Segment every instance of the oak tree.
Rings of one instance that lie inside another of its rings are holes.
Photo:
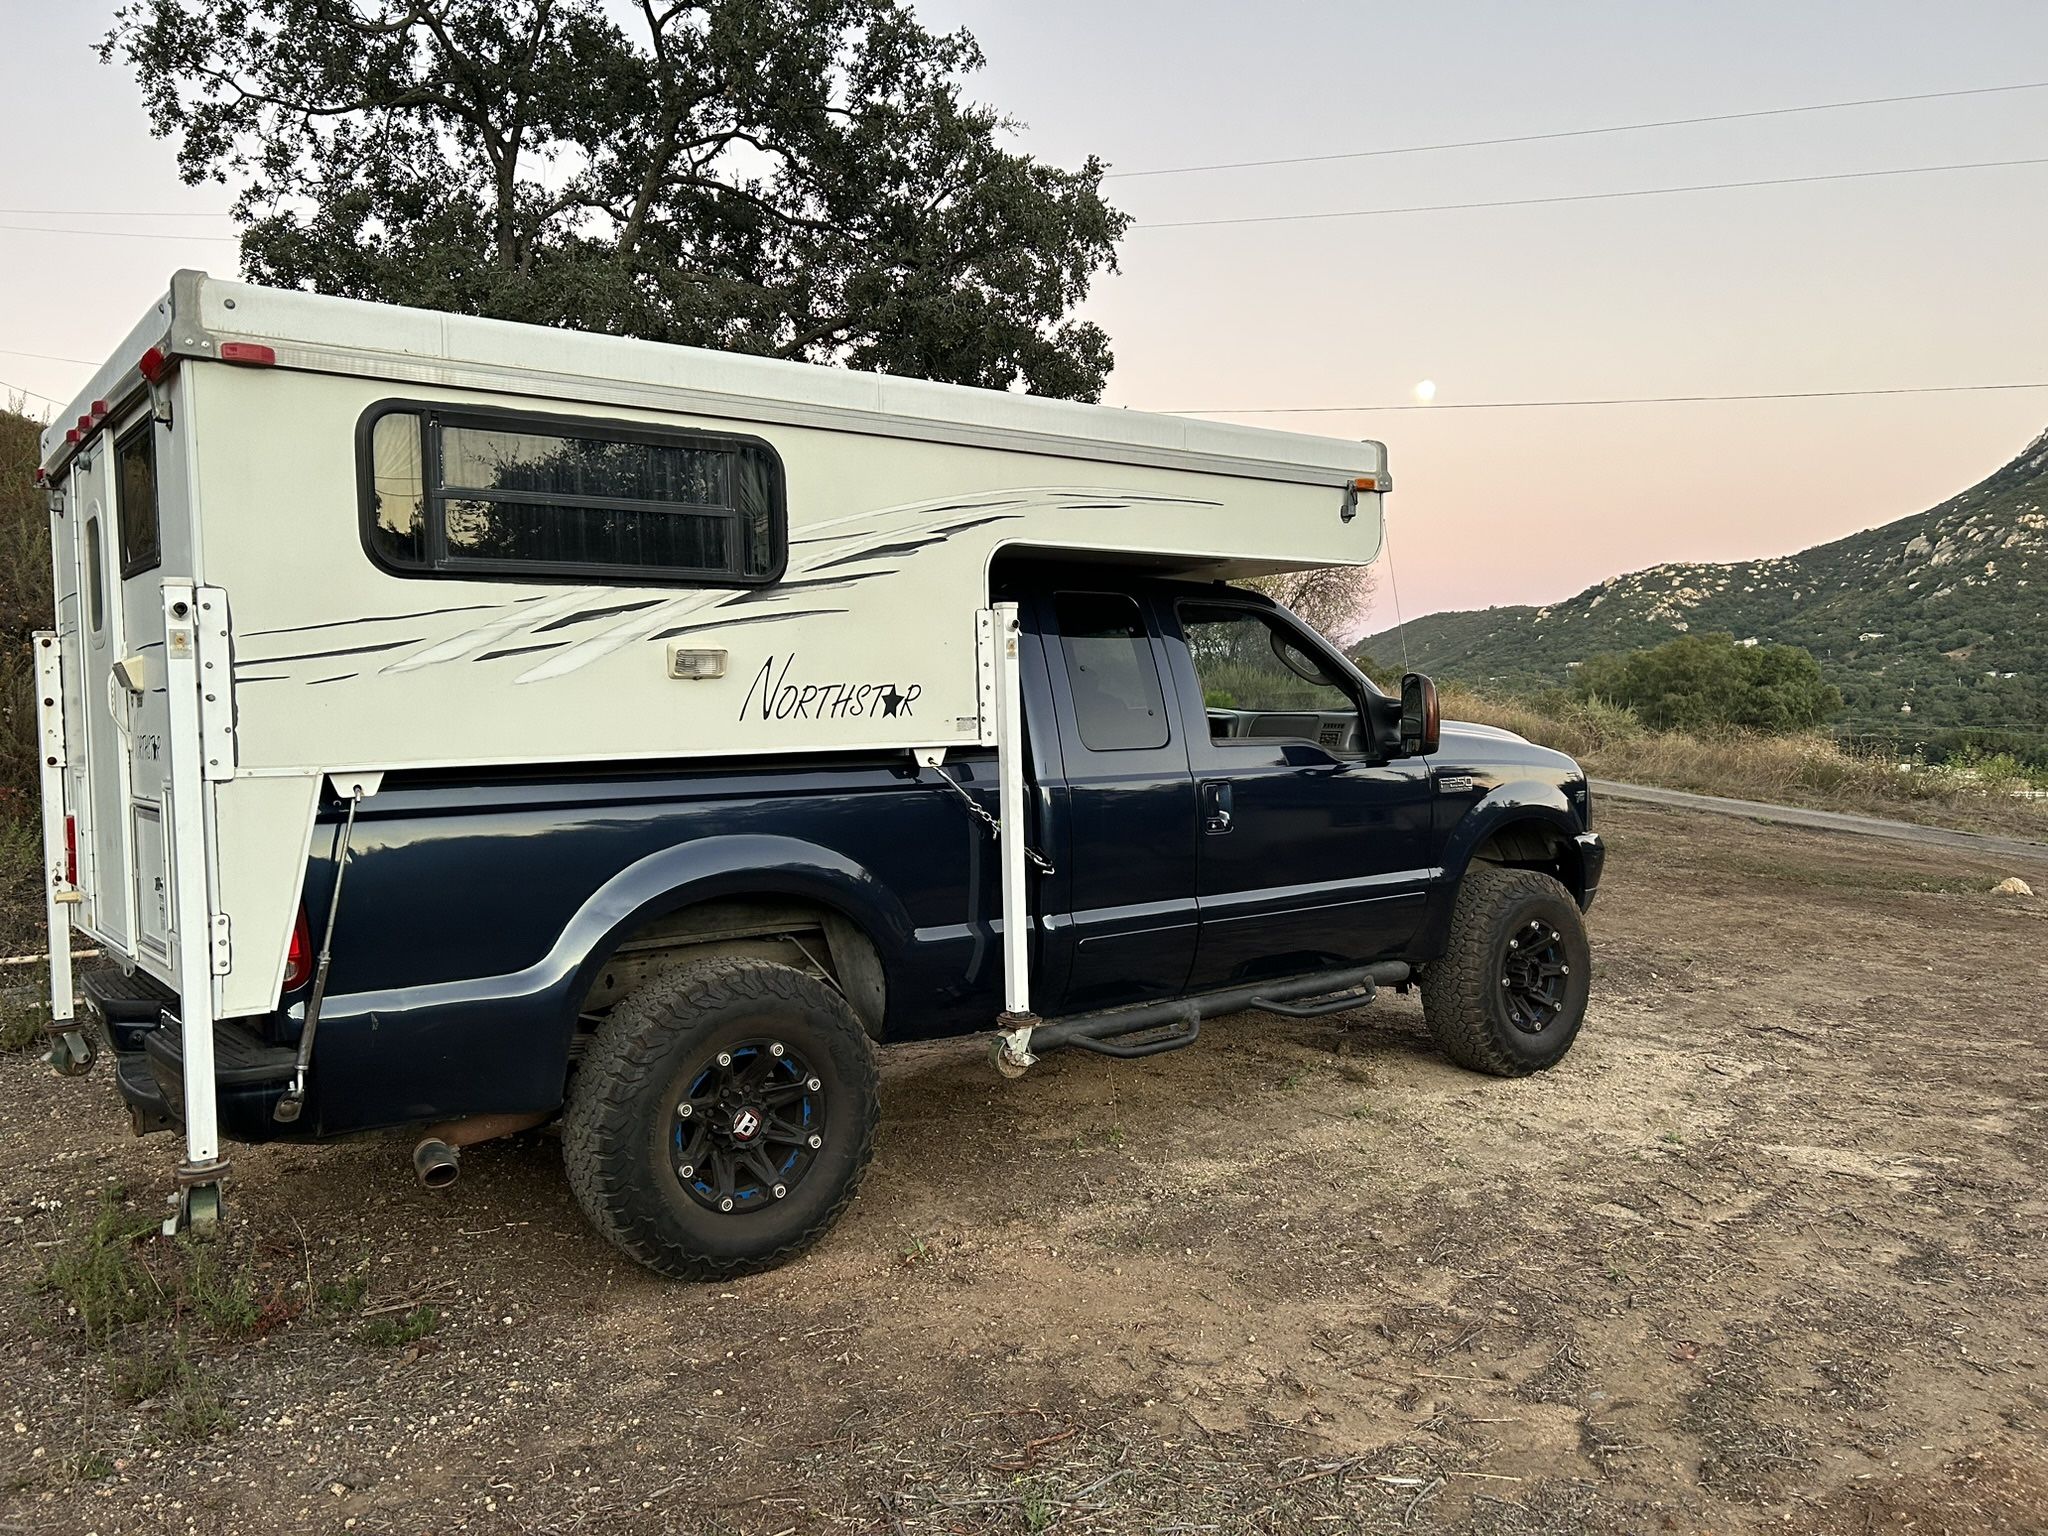
[[[894,0],[173,0],[129,0],[100,49],[135,70],[155,133],[176,140],[182,176],[235,188],[245,277],[327,293],[1087,400],[1098,399],[1112,361],[1106,333],[1073,314],[1128,222],[1101,197],[1099,160],[1062,170],[1005,145],[1011,122],[961,93],[983,56],[968,32],[933,33]]]

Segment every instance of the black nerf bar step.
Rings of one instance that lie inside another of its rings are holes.
[[[1392,961],[1282,980],[1241,985],[1197,996],[1053,1020],[1033,1029],[1029,1048],[1036,1054],[1068,1046],[1119,1057],[1147,1056],[1191,1044],[1199,1037],[1201,1020],[1259,1008],[1305,1018],[1353,1009],[1372,999],[1378,986],[1408,981],[1413,969],[1405,962]],[[1177,1032],[1145,1041],[1125,1042],[1122,1037],[1177,1024]],[[1304,999],[1310,1000],[1297,1007],[1283,1006]]]

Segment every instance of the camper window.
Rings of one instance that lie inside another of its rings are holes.
[[[367,419],[361,466],[364,543],[374,559],[394,572],[531,579],[551,574],[582,580],[750,585],[776,580],[785,560],[786,533],[781,464],[769,445],[754,439],[622,423],[387,403]]]
[[[85,559],[85,579],[89,626],[92,633],[98,634],[104,626],[104,592],[100,524],[99,517],[87,519],[84,535]]]
[[[161,554],[153,421],[146,419],[116,442],[115,452],[122,577],[130,577],[160,564]]]

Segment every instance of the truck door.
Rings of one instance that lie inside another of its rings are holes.
[[[1195,795],[1181,713],[1173,706],[1166,656],[1147,606],[1125,591],[1056,590],[1033,604],[1054,705],[1063,780],[1050,797],[1061,873],[1054,887],[1064,911],[1047,913],[1048,979],[1065,967],[1065,984],[1046,999],[1045,1013],[1074,1013],[1178,995],[1185,983],[1197,942]]]
[[[1375,750],[1354,691],[1358,680],[1332,660],[1322,642],[1285,614],[1249,602],[1186,598],[1176,601],[1165,631],[1188,722],[1201,733],[1190,748],[1199,802],[1200,937],[1189,991],[1358,963],[1400,953],[1423,919],[1430,869],[1432,787],[1426,758],[1386,760]]]

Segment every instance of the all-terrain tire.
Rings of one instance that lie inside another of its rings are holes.
[[[1543,872],[1474,863],[1468,868],[1456,898],[1445,953],[1422,970],[1420,981],[1425,1021],[1444,1054],[1463,1067],[1496,1076],[1522,1076],[1554,1066],[1570,1050],[1583,1021],[1590,990],[1590,948],[1579,907],[1562,884]],[[1557,978],[1558,1009],[1532,1029],[1529,1007],[1522,1006],[1520,1023],[1505,980],[1533,935],[1565,968]]]
[[[878,1117],[878,1077],[872,1045],[852,1008],[831,985],[788,966],[756,959],[718,958],[691,964],[657,977],[619,1002],[599,1027],[570,1085],[563,1123],[564,1156],[570,1189],[593,1226],[628,1256],[666,1276],[712,1281],[774,1267],[800,1254],[832,1226],[854,1196],[872,1153]],[[699,1185],[678,1175],[681,1103],[725,1064],[729,1079],[734,1055],[785,1071],[795,1061],[819,1089],[802,1097],[804,1115],[817,1114],[817,1149],[790,1144],[804,1164],[783,1195],[752,1176],[737,1208],[715,1209]]]

